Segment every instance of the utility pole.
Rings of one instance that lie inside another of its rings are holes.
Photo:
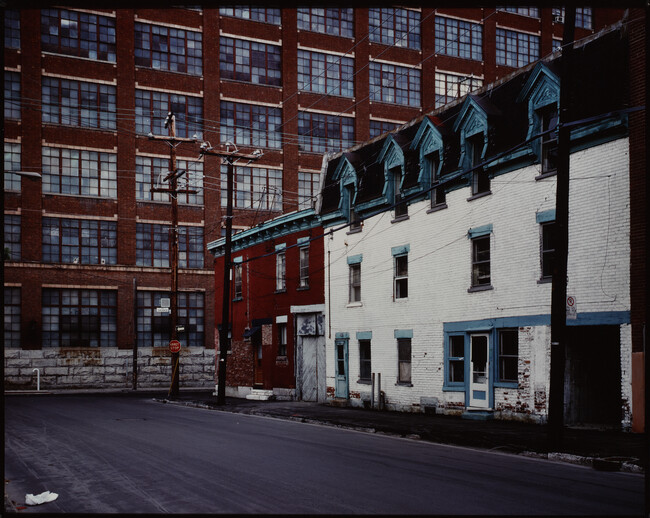
[[[204,142],[200,149],[200,155],[207,155],[218,156],[227,163],[227,201],[225,221],[226,225],[226,235],[224,261],[222,319],[219,340],[219,350],[217,404],[225,406],[226,370],[227,356],[229,341],[230,284],[232,241],[232,226],[233,210],[232,206],[234,175],[234,161],[245,158],[249,163],[258,159],[262,156],[262,152],[258,149],[251,154],[239,153],[235,146],[235,151],[229,151],[229,143],[226,151],[212,149],[208,143]]]
[[[549,447],[556,449],[562,446],[564,422],[564,389],[566,346],[566,308],[567,286],[568,232],[569,202],[570,143],[570,128],[565,125],[572,120],[570,112],[572,80],[572,60],[576,7],[566,6],[562,47],[562,62],[560,84],[560,105],[558,127],[558,154],[556,195],[555,252],[552,281],[551,320],[551,351],[550,384],[548,423],[548,439]]]
[[[170,306],[171,312],[171,341],[177,340],[178,311],[177,301],[178,283],[178,189],[177,179],[186,171],[177,171],[176,164],[176,147],[182,142],[191,142],[192,139],[176,138],[175,115],[170,111],[165,120],[164,127],[170,131],[169,137],[160,137],[149,134],[149,140],[164,140],[170,147],[170,170],[163,180],[170,183],[168,188],[151,188],[152,192],[165,192],[169,193],[171,200],[172,217],[171,234],[171,289]],[[179,393],[179,364],[180,352],[172,352],[172,378],[168,396],[177,397]]]

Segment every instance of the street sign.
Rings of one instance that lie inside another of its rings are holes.
[[[169,343],[169,348],[172,353],[177,353],[180,351],[181,347],[181,343],[177,340],[171,340]]]
[[[566,318],[569,319],[577,319],[577,314],[576,301],[575,297],[571,296],[567,296],[566,303]]]
[[[157,309],[156,307],[156,312],[159,313],[170,313],[170,308],[162,307],[158,307]]]

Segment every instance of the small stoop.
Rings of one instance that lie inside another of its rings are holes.
[[[493,411],[489,410],[468,409],[469,408],[460,416],[464,419],[485,421],[494,419]]]
[[[250,394],[246,395],[246,399],[253,400],[257,400],[264,401],[269,400],[274,398],[273,390],[252,389]]]

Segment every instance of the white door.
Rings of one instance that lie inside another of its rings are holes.
[[[488,409],[490,404],[489,389],[490,385],[489,344],[489,334],[472,334],[470,344],[470,368],[469,401],[469,407],[476,408]]]

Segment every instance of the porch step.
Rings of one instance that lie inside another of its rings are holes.
[[[272,390],[252,389],[250,394],[246,395],[246,399],[253,400],[259,400],[263,401],[273,399],[274,395]]]
[[[490,420],[494,418],[494,414],[492,410],[478,410],[468,408],[461,416],[464,419],[485,421]]]

